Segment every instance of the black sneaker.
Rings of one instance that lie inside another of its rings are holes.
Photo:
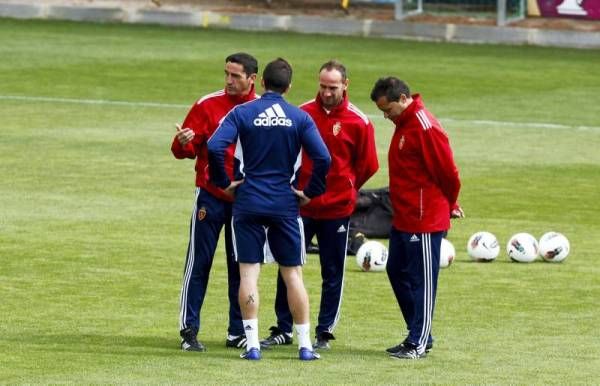
[[[270,336],[261,341],[260,340],[260,344],[262,349],[269,349],[272,347],[279,345],[289,345],[293,343],[292,333],[287,333],[275,326],[268,328],[271,332]]]
[[[406,338],[404,341],[397,345],[386,349],[386,352],[390,354],[393,354],[399,352],[404,344],[408,342],[407,341]],[[429,342],[426,344],[425,351],[427,354],[433,347],[433,342]]]
[[[182,351],[202,352],[206,350],[205,346],[197,340],[197,330],[191,327],[188,327],[180,331],[180,336],[182,337],[181,346]]]
[[[322,332],[317,334],[315,338],[315,342],[313,345],[313,349],[318,350],[329,350],[331,347],[329,341],[331,340],[335,340],[335,338],[332,333],[326,332]]]
[[[390,357],[394,359],[417,359],[422,358],[426,356],[425,352],[419,354],[416,346],[408,342],[401,345],[401,348],[397,352],[390,354]]]
[[[399,352],[403,346],[404,342],[402,342],[397,345],[386,349],[386,352],[390,354],[393,354]]]
[[[425,347],[425,353],[427,353],[433,348],[433,344],[432,340],[431,342],[428,341]]]
[[[228,336],[226,340],[226,344],[225,344],[227,348],[245,348],[247,343],[247,340],[246,335],[242,335],[238,336]]]

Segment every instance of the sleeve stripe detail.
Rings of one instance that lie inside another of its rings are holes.
[[[220,90],[206,95],[199,99],[196,103],[196,104],[200,104],[204,101],[211,98],[224,95],[225,94],[224,90]]]
[[[419,110],[416,114],[416,115],[420,122],[423,129],[426,130],[427,130],[433,127],[431,123],[425,113],[424,110]]]
[[[348,103],[348,110],[354,113],[358,116],[363,120],[365,124],[369,124],[369,120],[366,114],[365,114],[357,107],[351,103]]]
[[[315,99],[311,99],[311,100],[305,102],[300,105],[299,104],[299,108],[303,108],[302,107],[312,103],[315,102]]]

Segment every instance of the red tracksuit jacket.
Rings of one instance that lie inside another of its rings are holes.
[[[332,160],[326,180],[326,190],[324,194],[313,199],[308,205],[301,207],[301,215],[316,219],[336,219],[350,216],[354,210],[358,190],[379,169],[374,134],[374,128],[366,115],[348,101],[347,93],[344,93],[343,102],[328,113],[323,109],[319,95],[315,99],[299,106],[312,117],[330,153]],[[299,188],[304,188],[311,174],[312,166],[310,159],[303,153],[299,179]]]
[[[196,186],[205,189],[219,199],[231,202],[231,198],[224,194],[222,190],[209,182],[208,156],[206,143],[218,126],[222,118],[235,106],[257,98],[253,87],[247,96],[229,96],[223,89],[207,95],[198,100],[190,110],[181,127],[193,129],[195,135],[192,141],[182,146],[175,136],[172,143],[171,150],[176,159],[188,158],[196,160],[195,168],[196,172]],[[228,148],[225,159],[226,170],[229,177],[233,180],[233,156],[235,144]]]
[[[390,196],[393,208],[393,227],[400,231],[417,233],[443,231],[450,229],[450,212],[456,205],[460,187],[459,173],[455,164],[447,135],[436,118],[425,109],[419,94],[414,94],[412,103],[395,119],[396,128],[391,141],[388,156],[389,166]]]

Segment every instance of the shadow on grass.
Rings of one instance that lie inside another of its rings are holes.
[[[457,264],[478,264],[482,265],[501,264],[511,264],[516,266],[520,265],[521,266],[525,266],[533,264],[547,264],[549,263],[539,258],[529,263],[525,263],[513,261],[507,258],[498,258],[493,260],[485,260],[479,261],[470,259],[468,260],[465,259],[461,260],[457,260]]]
[[[29,335],[27,345],[31,350],[41,352],[95,354],[105,354],[127,356],[144,356],[167,357],[181,356],[186,357],[199,357],[206,356],[213,359],[239,360],[240,349],[226,348],[224,340],[203,340],[208,352],[198,353],[181,351],[178,337],[169,338],[152,336],[134,336],[90,334],[50,334]],[[369,361],[373,358],[386,358],[387,356],[383,350],[361,349],[348,349],[320,351],[324,362],[337,361],[346,356],[359,357]],[[298,346],[294,345],[267,350],[263,350],[263,359],[270,361],[290,361],[298,358]],[[12,342],[16,345],[24,345],[21,337],[5,336],[1,339],[6,342]]]
[[[101,334],[50,334],[28,335],[28,346],[37,351],[84,353],[123,355],[168,356],[179,355],[201,355],[205,353],[181,352],[179,337],[168,338],[152,336],[101,335]],[[232,349],[226,350],[224,340],[222,341],[204,341],[211,356],[229,357],[233,355],[238,355],[238,350]],[[16,344],[23,345],[23,337],[5,336],[1,339]]]

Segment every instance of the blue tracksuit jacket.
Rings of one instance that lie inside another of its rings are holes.
[[[238,187],[233,208],[233,215],[243,213],[292,217],[298,216],[298,201],[290,187],[294,183],[296,175],[301,163],[301,152],[303,148],[313,162],[313,174],[304,192],[310,199],[325,192],[325,179],[331,160],[329,153],[313,121],[307,113],[285,101],[280,94],[273,92],[266,92],[261,98],[235,107],[229,112],[208,142],[209,162],[211,181],[220,188],[226,188],[231,182],[224,170],[224,155],[226,147],[237,140],[235,156],[245,181]]]

